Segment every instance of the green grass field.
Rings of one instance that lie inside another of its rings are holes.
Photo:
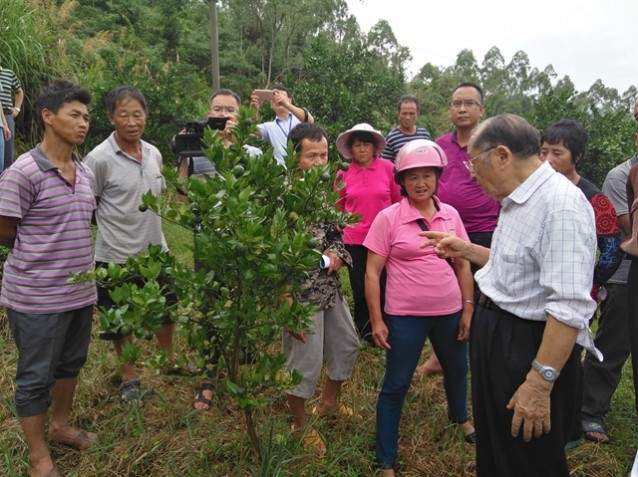
[[[109,343],[94,339],[91,344],[89,359],[80,377],[73,416],[75,424],[99,434],[99,445],[90,451],[80,452],[57,445],[51,447],[53,458],[64,475],[84,477],[146,476],[237,476],[327,476],[354,477],[375,475],[374,458],[375,405],[383,370],[378,349],[362,348],[352,380],[344,386],[342,400],[356,410],[360,417],[326,420],[314,423],[328,444],[328,455],[320,458],[302,451],[298,435],[291,433],[283,396],[272,395],[273,405],[257,413],[258,431],[265,444],[267,457],[260,467],[255,464],[244,426],[243,415],[230,399],[217,394],[209,411],[194,412],[190,406],[199,380],[195,377],[167,375],[149,367],[141,368],[145,402],[142,407],[120,405],[117,391],[119,379],[115,372],[116,360]],[[441,376],[415,378],[404,409],[399,447],[401,469],[400,476],[413,477],[475,476],[474,448],[464,442],[461,431],[448,423]],[[608,419],[613,443],[607,446],[585,443],[569,452],[571,475],[581,477],[610,477],[623,476],[635,453],[638,439],[631,372],[631,366],[627,364]],[[28,476],[26,445],[13,409],[14,376],[17,356],[8,329],[4,312],[0,310],[0,386],[3,405],[0,409],[0,476]],[[189,263],[192,259],[190,248],[191,238],[180,229],[166,226],[166,235],[173,252],[182,262]],[[144,346],[144,358],[150,358],[155,349],[153,341]],[[178,335],[180,351],[187,352]]]

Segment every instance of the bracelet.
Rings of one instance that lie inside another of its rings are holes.
[[[305,107],[301,109],[304,111],[304,121],[302,122],[308,122],[309,116],[309,112]]]
[[[472,305],[473,306],[474,306],[474,302],[471,300],[464,300],[464,303],[467,303]]]
[[[22,111],[21,110],[19,107],[15,107],[15,108],[17,111],[18,112]]]

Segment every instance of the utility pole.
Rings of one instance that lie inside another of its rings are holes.
[[[219,46],[218,37],[217,14],[216,6],[217,2],[216,0],[210,0],[210,12],[211,34],[211,57],[212,81],[213,91],[217,91],[220,87],[219,60]]]

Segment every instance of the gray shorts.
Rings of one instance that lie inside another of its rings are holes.
[[[290,371],[295,370],[303,376],[302,381],[287,393],[305,399],[309,399],[313,397],[317,383],[319,379],[324,358],[327,364],[327,373],[329,378],[336,381],[342,381],[350,378],[359,349],[359,340],[347,303],[342,297],[338,297],[335,306],[320,311],[311,316],[312,329],[306,333],[307,337],[306,343],[301,342],[288,333],[284,332],[283,343],[284,351],[287,357],[286,368]]]
[[[66,312],[50,314],[29,314],[7,309],[9,322],[18,351],[18,359],[16,379],[15,405],[18,417],[36,416],[47,411],[51,400],[49,392],[56,379],[73,378],[78,375],[86,360],[91,333],[93,310],[93,304],[86,307]]]

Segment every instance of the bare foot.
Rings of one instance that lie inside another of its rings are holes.
[[[79,450],[85,450],[94,446],[97,442],[97,434],[84,431],[71,426],[69,426],[65,429],[51,429],[49,432],[49,440],[53,442],[69,446]]]
[[[46,458],[36,461],[29,459],[30,471],[31,477],[56,477],[61,475],[53,463],[49,455],[47,455]]]
[[[418,375],[429,375],[442,373],[442,368],[438,359],[433,352],[425,363],[417,368],[416,373]]]
[[[395,471],[392,469],[382,469],[381,473],[382,477],[395,477]]]

